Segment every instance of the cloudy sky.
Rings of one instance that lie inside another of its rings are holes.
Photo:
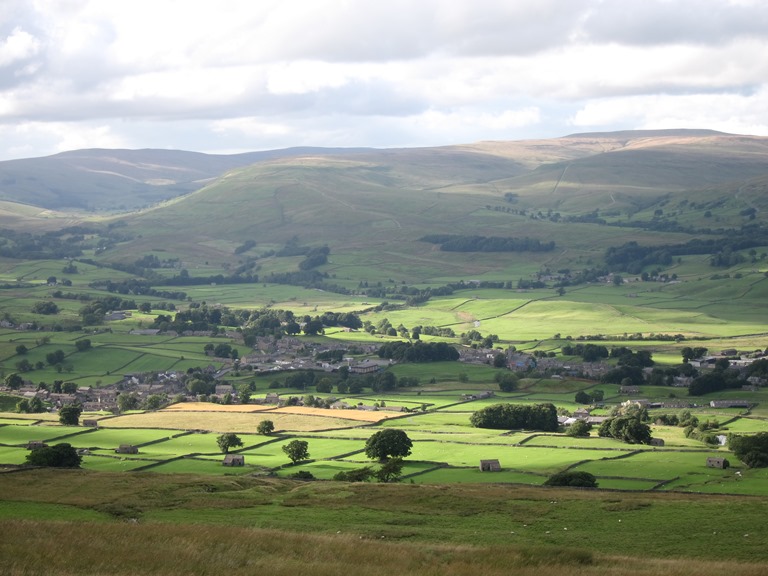
[[[46,155],[77,148],[169,148],[226,153],[303,145],[396,147],[429,146],[479,141],[555,137],[577,132],[651,128],[710,128],[734,133],[768,135],[768,2],[762,0],[203,0],[0,0],[0,160]]]

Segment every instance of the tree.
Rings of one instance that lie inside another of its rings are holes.
[[[366,456],[372,459],[376,459],[381,462],[385,462],[392,457],[406,457],[411,454],[412,442],[404,431],[396,429],[385,429],[375,433],[366,441],[365,450]]]
[[[92,344],[90,339],[79,339],[81,340],[77,340],[75,344],[77,349],[79,352],[83,352],[88,350],[92,348]]]
[[[124,392],[117,395],[117,405],[120,412],[126,412],[131,410],[135,410],[139,408],[140,401],[138,396],[135,392],[131,393]]]
[[[510,372],[506,373],[502,372],[497,373],[495,378],[498,383],[500,390],[504,392],[512,392],[518,388],[519,381],[518,377],[514,374]]]
[[[75,468],[79,468],[82,460],[82,458],[70,444],[66,443],[60,443],[53,446],[34,449],[26,456],[27,464],[35,466]]]
[[[144,407],[148,410],[157,410],[161,408],[167,401],[167,397],[165,395],[157,394],[150,394],[144,402]]]
[[[330,393],[333,385],[333,381],[327,377],[323,377],[316,385],[316,391],[319,393]]]
[[[403,460],[401,457],[393,457],[383,464],[375,474],[376,477],[379,482],[387,483],[400,481],[399,480],[402,474]]]
[[[16,373],[12,373],[5,377],[5,385],[9,388],[15,390],[19,389],[23,385],[24,381],[20,375]]]
[[[232,433],[227,433],[220,435],[217,439],[217,444],[219,448],[224,454],[228,453],[230,448],[239,447],[243,447],[243,442],[236,434]]]
[[[36,314],[51,315],[57,314],[59,310],[58,306],[54,302],[50,301],[42,301],[34,304],[32,308],[32,312]]]
[[[49,365],[54,365],[59,364],[64,361],[65,357],[66,357],[64,351],[58,348],[57,350],[46,355],[46,360]]]
[[[596,488],[597,486],[597,482],[595,476],[587,472],[579,471],[565,471],[554,474],[543,483],[547,486],[585,487]]]
[[[578,391],[575,396],[575,402],[581,404],[590,404],[592,401],[592,396],[584,391]]]
[[[15,350],[18,355],[23,355],[27,354],[28,350],[28,348],[23,344],[19,344],[21,345],[16,346]]]
[[[507,366],[507,356],[503,352],[499,352],[494,355],[493,362],[493,366],[496,368],[503,368]]]
[[[18,413],[41,413],[47,411],[42,401],[39,397],[35,397],[30,400],[23,399],[18,402],[16,408]]]
[[[367,482],[375,474],[371,466],[367,466],[361,468],[344,471],[341,471],[334,475],[333,480],[351,482]]]
[[[68,404],[61,407],[59,411],[59,420],[62,425],[75,426],[79,425],[79,419],[82,412],[82,407],[78,404]]]
[[[32,371],[33,367],[30,361],[26,358],[25,358],[15,363],[15,367],[18,372],[26,373]]]
[[[593,425],[584,420],[578,420],[570,426],[566,432],[567,435],[575,437],[588,437]]]
[[[267,435],[271,434],[274,430],[274,425],[273,421],[269,420],[262,420],[257,427],[257,433],[263,435]]]
[[[282,447],[283,452],[290,458],[293,464],[309,458],[308,443],[307,441],[297,440],[293,440]]]

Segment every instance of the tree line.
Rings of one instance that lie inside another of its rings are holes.
[[[469,236],[446,234],[431,234],[422,237],[418,240],[439,245],[442,251],[463,252],[545,252],[555,250],[555,241],[545,242],[527,237],[522,238],[504,237]]]

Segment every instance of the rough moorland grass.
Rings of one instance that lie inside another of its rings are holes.
[[[457,484],[452,486],[301,483],[236,476],[206,476],[133,473],[121,474],[39,470],[0,475],[0,493],[9,504],[0,508],[8,514],[0,525],[0,557],[5,574],[12,565],[18,574],[43,573],[36,563],[43,556],[49,573],[83,565],[84,556],[61,552],[63,537],[55,537],[57,525],[68,531],[70,541],[83,528],[84,554],[110,573],[122,574],[126,565],[106,566],[137,543],[157,551],[145,537],[156,542],[171,540],[174,562],[190,548],[216,554],[221,542],[247,542],[251,557],[259,558],[247,534],[258,534],[261,545],[272,545],[261,530],[280,530],[283,538],[302,538],[284,552],[294,560],[316,537],[327,538],[337,560],[345,537],[361,546],[373,540],[381,553],[390,557],[399,545],[423,551],[433,546],[466,548],[468,542],[483,542],[488,555],[517,548],[542,547],[549,552],[532,557],[540,572],[558,561],[559,550],[578,549],[591,567],[604,552],[642,558],[687,558],[692,562],[650,574],[690,574],[685,570],[697,560],[758,562],[764,571],[768,556],[760,536],[768,503],[760,498],[565,490],[491,484]],[[66,513],[57,511],[58,522],[27,520],[24,529],[12,525],[27,505],[42,508],[53,504],[71,510],[73,520],[83,510],[92,515],[92,522],[68,522]],[[474,550],[460,556],[469,573],[485,573],[481,552]],[[445,574],[445,557],[437,556],[426,563],[429,574]],[[177,574],[171,566],[146,566],[139,573]],[[31,545],[30,537],[36,543],[34,555],[20,553]],[[189,566],[183,565],[189,574],[208,573]],[[207,536],[199,542],[188,540],[193,533]],[[600,574],[619,561],[602,563]],[[578,574],[577,566],[567,565],[568,573]],[[658,526],[665,526],[665,538],[659,538]],[[281,553],[273,557],[276,565],[285,559]],[[343,562],[355,563],[351,550]],[[637,561],[623,560],[620,564],[638,566]],[[246,529],[239,537],[226,531]],[[236,563],[232,570],[254,566]],[[301,573],[311,573],[312,560]],[[736,563],[728,573],[740,573]],[[133,554],[127,554],[126,561],[131,566]],[[138,523],[126,524],[128,518],[138,519]],[[506,574],[517,564],[505,565]],[[154,563],[163,555],[151,554]],[[698,537],[689,537],[693,526]],[[115,537],[122,545],[114,550]]]
[[[98,535],[89,534],[87,525],[70,525],[39,521],[30,526],[14,520],[7,528],[21,535],[2,544],[0,566],[8,576],[68,576],[77,567],[88,566],[95,573],[131,576],[138,573],[171,576],[199,576],[220,572],[223,568],[233,576],[267,573],[277,576],[287,576],[299,573],[320,576],[353,572],[362,576],[387,576],[391,574],[462,576],[474,575],[501,576],[513,572],[521,576],[533,576],[546,571],[566,572],[575,576],[655,576],[674,572],[680,575],[714,576],[725,571],[736,576],[757,576],[763,567],[759,564],[716,563],[649,560],[645,558],[613,558],[564,547],[511,546],[415,544],[361,540],[353,535],[301,535],[266,529],[166,525],[136,526],[113,524],[104,526]],[[68,537],[90,542],[75,554],[74,547],[63,545]],[[111,549],[113,541],[121,543],[117,551]],[[23,553],[30,549],[37,550],[35,555]]]

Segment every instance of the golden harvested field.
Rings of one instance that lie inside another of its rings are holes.
[[[386,419],[398,417],[402,416],[403,413],[382,411],[367,411],[351,409],[345,410],[330,410],[321,408],[317,408],[294,406],[285,407],[274,409],[272,413],[294,414],[323,417],[340,418],[347,420],[362,421],[367,423],[376,422]]]
[[[186,430],[204,430],[220,433],[230,432],[241,433],[257,433],[257,427],[262,420],[269,419],[274,423],[275,432],[307,432],[340,428],[347,428],[357,425],[355,420],[332,417],[326,417],[287,413],[278,413],[274,410],[251,413],[220,411],[188,411],[172,410],[128,415],[106,420],[99,424],[106,428],[152,428]]]
[[[226,405],[204,402],[181,402],[167,407],[162,411],[174,411],[197,412],[203,411],[208,412],[233,412],[250,413],[271,410],[276,408],[270,405],[238,404]]]
[[[376,422],[386,419],[402,416],[402,413],[384,411],[367,411],[351,409],[345,410],[331,410],[327,409],[297,406],[287,406],[279,408],[269,405],[225,405],[201,402],[183,402],[166,407],[162,412],[201,412],[252,413],[257,412],[273,414],[290,414],[359,421],[369,423]]]

